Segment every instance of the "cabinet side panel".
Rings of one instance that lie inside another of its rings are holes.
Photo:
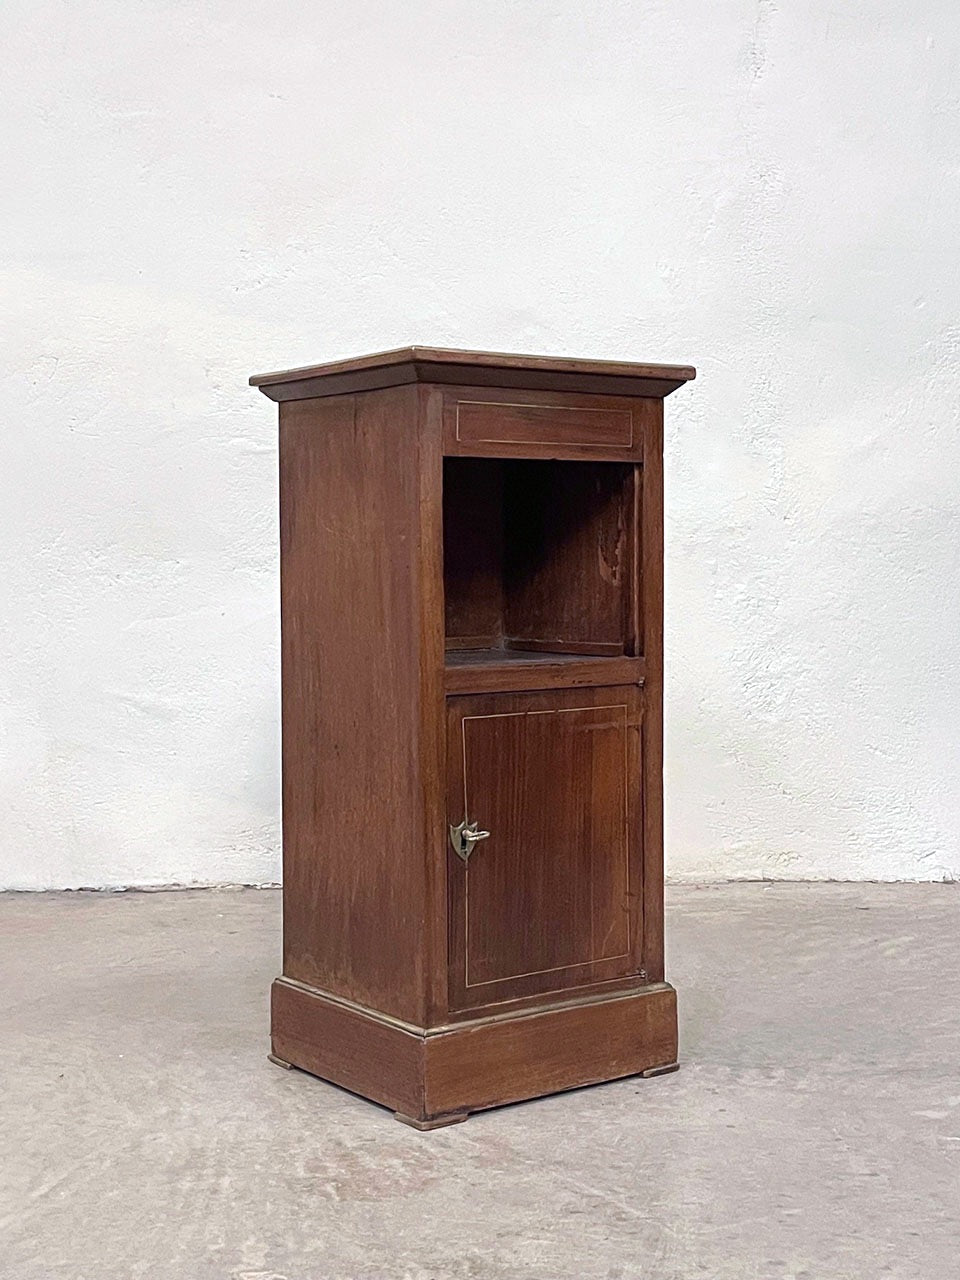
[[[445,606],[446,648],[473,649],[500,647],[503,636],[503,467],[500,459],[447,458],[443,463],[443,563]]]
[[[663,465],[663,404],[657,402],[657,412],[645,423],[641,513],[641,605],[643,644],[646,661],[646,677],[644,689],[643,746],[644,868],[644,965],[650,982],[662,981],[664,976],[664,935],[663,717],[664,661],[663,647],[664,585],[664,488]]]
[[[614,655],[629,651],[627,602],[634,590],[630,544],[634,535],[633,468],[630,464],[513,460],[505,464],[505,631],[508,647]]]
[[[284,975],[417,1023],[424,1006],[422,954],[426,884],[423,796],[418,753],[420,713],[419,502],[416,387],[403,387],[349,396],[291,402],[281,405],[280,431],[284,892]]]

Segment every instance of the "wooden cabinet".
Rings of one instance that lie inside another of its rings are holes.
[[[690,368],[411,349],[251,379],[280,405],[284,895],[283,972],[272,988],[273,1056],[377,1100],[422,1129],[452,1122],[479,1108],[628,1074],[667,1071],[676,1063],[676,1005],[663,973],[662,848],[662,413],[664,396],[695,375]]]

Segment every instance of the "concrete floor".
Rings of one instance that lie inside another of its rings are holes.
[[[960,888],[949,886],[731,885],[669,892],[670,975],[681,992],[681,1072],[651,1081],[629,1080],[474,1116],[461,1126],[421,1135],[346,1092],[266,1063],[267,989],[277,967],[279,895],[274,891],[201,891],[157,894],[0,896],[0,1064],[0,1275],[6,1280],[257,1280],[509,1278],[596,1280],[939,1280],[960,1272]]]

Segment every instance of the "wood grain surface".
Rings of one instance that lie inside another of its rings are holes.
[[[461,1118],[464,1113],[672,1065],[677,1061],[676,995],[667,984],[546,1008],[537,1008],[442,1028],[433,1033],[409,1027],[280,978],[272,987],[272,1049],[275,1057],[387,1106],[426,1129]]]
[[[465,818],[490,831],[490,837],[477,844],[466,865],[451,849],[448,856],[450,1009],[480,1008],[521,997],[625,976],[640,969],[642,949],[642,836],[639,798],[641,697],[635,685],[610,688],[452,698],[448,702],[448,815],[453,825]]]
[[[696,376],[694,368],[683,366],[467,351],[422,347],[406,347],[385,352],[252,376],[249,381],[271,399],[282,400],[340,395],[412,383],[461,383],[469,385],[568,391],[577,394],[638,395],[661,398]]]
[[[291,403],[282,407],[280,435],[284,904],[284,974],[419,1021],[424,1013],[423,921],[427,912],[426,832],[420,755],[421,651],[418,451],[407,425],[417,417],[417,388],[398,388],[361,396]]]

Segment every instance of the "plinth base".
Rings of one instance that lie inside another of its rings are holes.
[[[676,993],[665,983],[586,1001],[582,999],[428,1029],[419,1028],[281,977],[272,987],[272,1057],[283,1065],[290,1064],[391,1108],[403,1122],[423,1130],[458,1122],[474,1111],[636,1074],[652,1075],[676,1069],[677,1047]]]

